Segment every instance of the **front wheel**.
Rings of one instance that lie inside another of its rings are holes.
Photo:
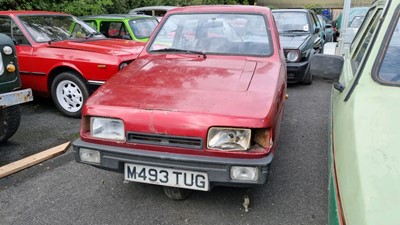
[[[19,105],[16,105],[5,108],[0,108],[0,143],[7,141],[10,138],[16,133],[20,124],[21,118],[21,114]]]
[[[79,75],[73,72],[64,72],[57,75],[53,81],[51,87],[51,92],[52,98],[54,102],[57,107],[64,115],[72,117],[80,117],[83,105],[89,96],[89,92],[86,85]]]
[[[307,70],[306,68],[304,79],[300,82],[303,84],[307,85],[311,85],[312,83],[312,75],[310,71],[310,65],[308,65]]]

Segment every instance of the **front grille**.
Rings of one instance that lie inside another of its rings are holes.
[[[166,135],[154,134],[136,133],[132,132],[128,132],[127,137],[127,142],[134,143],[154,145],[161,146],[174,147],[194,149],[202,149],[202,138],[187,137],[177,136]]]

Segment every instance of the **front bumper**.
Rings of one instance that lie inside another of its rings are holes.
[[[72,144],[73,151],[75,159],[78,162],[83,163],[80,158],[79,153],[80,148],[83,148],[100,151],[100,165],[90,164],[96,167],[107,170],[124,173],[124,163],[132,163],[141,165],[175,169],[203,172],[207,173],[211,188],[215,186],[223,186],[250,187],[259,184],[265,184],[267,181],[273,156],[271,153],[265,157],[256,159],[246,159],[228,158],[204,156],[198,156],[182,154],[177,154],[162,152],[158,152],[128,148],[89,143],[77,138]],[[230,170],[232,166],[244,166],[257,167],[259,174],[257,181],[244,181],[232,180],[230,177]]]
[[[299,62],[293,63],[287,62],[287,81],[291,83],[300,82],[304,80],[306,73],[305,75],[309,62],[307,61],[303,62]]]
[[[3,108],[28,102],[33,100],[32,90],[29,88],[27,89],[21,90],[0,94],[0,108]]]

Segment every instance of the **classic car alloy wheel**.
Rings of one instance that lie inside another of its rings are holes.
[[[58,109],[64,114],[71,117],[81,117],[81,110],[84,103],[89,97],[89,93],[87,88],[83,80],[77,76],[80,76],[76,73],[70,72],[63,72],[56,76],[52,83],[51,90],[52,97]]]
[[[186,189],[181,188],[173,187],[164,186],[164,192],[168,198],[175,200],[184,200],[188,198],[192,193],[192,190]]]
[[[20,109],[18,105],[14,105],[9,107],[0,109],[0,143],[7,141],[10,137],[14,135],[18,128],[20,123],[21,118],[21,114]]]

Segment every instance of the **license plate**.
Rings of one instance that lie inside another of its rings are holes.
[[[151,166],[146,166],[126,163],[124,168],[125,180],[130,181],[145,183],[182,188],[198,190],[205,191],[209,191],[209,186],[208,177],[207,173],[201,172],[182,170],[163,168]]]

